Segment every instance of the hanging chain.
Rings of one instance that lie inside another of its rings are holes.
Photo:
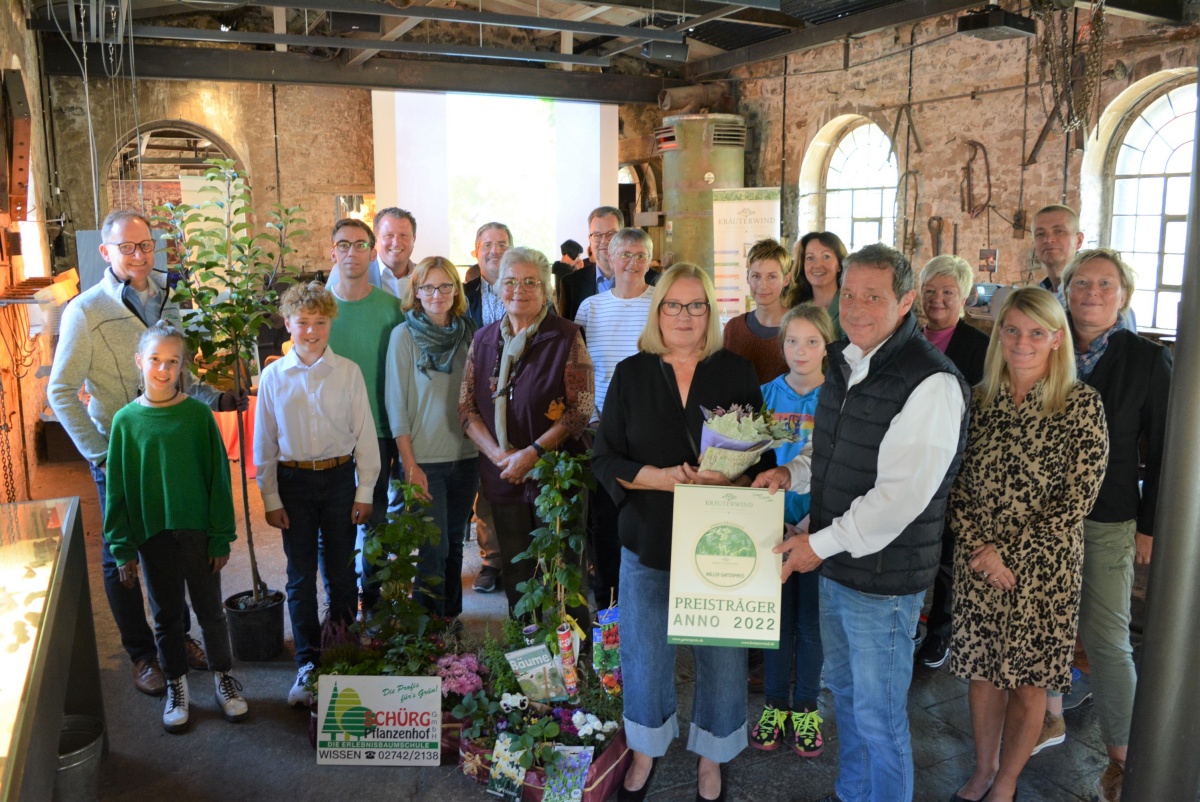
[[[1059,9],[1052,0],[1032,0],[1031,7],[1035,18],[1040,22],[1038,35],[1040,98],[1047,120],[1057,112],[1061,131],[1065,133],[1080,128],[1086,129],[1090,124],[1093,111],[1099,108],[1104,56],[1103,50],[1108,31],[1104,0],[1092,0],[1089,23],[1081,29],[1076,50],[1081,51],[1082,75],[1077,88],[1072,78],[1073,57],[1072,45],[1075,40],[1070,29],[1068,15],[1073,12]],[[1046,83],[1049,82],[1050,98],[1046,96]]]
[[[7,500],[10,504],[18,501],[15,480],[15,474],[10,441],[12,427],[10,425],[3,379],[0,377],[0,430],[0,469],[3,473],[3,481]]]

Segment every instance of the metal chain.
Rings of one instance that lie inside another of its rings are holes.
[[[1080,88],[1077,92],[1072,81],[1072,45],[1073,37],[1068,25],[1068,11],[1057,8],[1053,0],[1032,0],[1031,5],[1034,17],[1041,22],[1038,37],[1040,99],[1047,120],[1058,111],[1060,125],[1058,129],[1065,133],[1089,125],[1093,110],[1099,108],[1104,56],[1103,51],[1108,29],[1103,0],[1092,0],[1090,20],[1085,29],[1087,35],[1079,44],[1082,50],[1083,74]],[[1050,101],[1046,96],[1047,77],[1050,85]]]
[[[3,472],[4,487],[8,503],[13,503],[18,500],[17,495],[10,439],[11,435],[11,428],[6,402],[6,396],[3,380],[0,376],[0,418],[3,422],[0,426],[0,468]]]

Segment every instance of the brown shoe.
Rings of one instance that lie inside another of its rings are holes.
[[[135,686],[139,691],[152,696],[162,696],[166,691],[165,679],[156,657],[143,660],[132,663],[132,673]]]
[[[209,668],[207,657],[202,645],[195,639],[185,634],[185,649],[190,670],[203,671],[207,671]]]
[[[1062,744],[1066,738],[1065,719],[1060,715],[1055,715],[1047,711],[1044,716],[1043,726],[1039,739],[1032,750],[1031,756],[1035,755],[1047,748]]]
[[[1110,759],[1106,769],[1097,780],[1094,786],[1094,790],[1100,802],[1120,802],[1123,782],[1124,765],[1114,760]]]

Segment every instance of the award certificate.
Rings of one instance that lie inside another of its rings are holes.
[[[719,486],[676,485],[674,496],[673,531],[667,635],[669,643],[732,647],[779,648],[782,555],[772,553],[772,548],[782,541],[784,529],[784,492],[770,494],[767,490]]]

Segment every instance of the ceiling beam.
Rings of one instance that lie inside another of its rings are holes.
[[[1106,12],[1115,15],[1151,22],[1181,23],[1185,20],[1183,0],[1107,0],[1105,7]],[[1076,0],[1076,8],[1083,10],[1089,10],[1092,3],[1081,0]]]
[[[909,0],[820,25],[805,28],[794,33],[774,38],[703,60],[687,63],[687,76],[693,80],[716,73],[723,73],[740,66],[776,58],[826,45],[849,36],[860,36],[932,17],[959,12],[978,7],[980,2],[965,2],[961,0]]]
[[[607,58],[531,50],[504,49],[447,43],[393,42],[378,39],[313,36],[155,26],[134,25],[131,34],[137,38],[181,41],[273,45],[283,44],[302,48],[361,49],[376,48],[382,51],[413,54],[524,61],[603,67],[610,66]],[[30,29],[56,33],[55,23],[43,20],[30,20]]]
[[[407,7],[403,8],[365,0],[270,0],[260,5],[281,5],[297,9],[377,15],[383,17],[414,18],[549,31],[566,31],[594,36],[639,36],[641,29],[587,22],[575,22],[547,17],[487,13],[453,8]],[[678,43],[681,39],[662,32],[647,32],[643,38]],[[756,5],[762,2],[778,2],[778,0],[746,0],[746,5]]]
[[[666,30],[673,31],[688,31],[705,23],[725,18],[745,8],[743,5],[728,5],[676,24]],[[640,46],[640,41],[609,48],[601,50],[602,55],[611,56],[627,52]],[[625,38],[618,41],[629,41]]]
[[[405,19],[387,18],[383,19],[384,27],[381,39],[385,41],[395,41],[421,23],[422,19],[409,17]],[[347,64],[348,67],[357,67],[382,51],[378,49],[365,49],[352,57]],[[413,6],[441,6],[450,0],[413,0]],[[387,27],[390,22],[392,27]]]
[[[685,85],[683,80],[592,72],[570,72],[540,68],[404,59],[375,59],[358,69],[347,69],[341,64],[312,59],[305,54],[137,44],[136,67],[138,79],[233,81],[270,84],[328,85],[367,89],[388,89],[510,95],[610,103],[637,103],[656,104],[659,90]],[[79,67],[69,48],[56,34],[43,38],[43,61],[47,75],[80,78]],[[94,78],[104,78],[102,51],[94,44],[89,46],[89,75]],[[122,61],[122,70],[128,76],[128,59]]]

